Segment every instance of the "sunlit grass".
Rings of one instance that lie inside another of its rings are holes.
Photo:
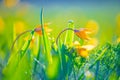
[[[66,13],[70,16],[64,20],[65,15],[59,15],[59,14],[55,16],[53,14],[51,15],[55,18],[52,20],[51,16],[48,17],[44,16],[43,9],[42,9],[39,16],[40,17],[40,23],[39,20],[34,21],[36,20],[34,19],[39,19],[35,14],[35,18],[33,18],[33,22],[29,22],[29,18],[26,17],[30,17],[29,15],[25,15],[25,17],[24,18],[20,20],[15,18],[10,19],[8,19],[0,17],[0,31],[1,40],[0,58],[0,66],[1,66],[0,70],[0,75],[0,79],[7,80],[40,80],[38,79],[45,80],[84,80],[82,79],[89,80],[96,80],[111,79],[119,80],[120,78],[120,60],[119,62],[120,56],[120,52],[119,25],[119,14],[117,17],[117,34],[113,35],[112,31],[113,27],[111,27],[109,31],[108,28],[110,24],[105,28],[104,28],[108,23],[103,22],[107,19],[102,21],[98,19],[94,20],[87,20],[84,15],[79,15],[83,18],[77,17],[79,16],[78,14],[74,16],[70,17],[72,15],[68,13]],[[115,38],[112,44],[112,41],[108,43],[105,42],[109,42],[110,38],[115,36]],[[8,40],[4,40],[4,37],[1,36],[4,33]],[[46,24],[47,20],[50,21],[51,24]],[[65,20],[68,18],[73,18],[73,20]],[[108,30],[108,31],[102,32],[103,29]],[[9,42],[9,44],[8,45],[5,41]],[[10,7],[11,7],[15,5],[10,5]],[[25,22],[24,19],[25,18],[27,18]],[[6,57],[5,56],[5,55],[10,55]],[[4,64],[1,62],[2,61],[4,61]],[[6,26],[11,26],[7,28]],[[39,23],[39,26],[35,26],[38,25]],[[108,41],[107,40],[109,37]],[[5,54],[2,53],[7,53]]]

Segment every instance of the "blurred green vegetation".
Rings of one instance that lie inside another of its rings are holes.
[[[5,0],[9,2],[8,3],[4,1],[0,1],[0,80],[3,78],[5,80],[9,79],[14,80],[18,79],[21,80],[31,79],[35,80],[40,79],[49,79],[53,80],[56,79],[60,80],[62,76],[62,80],[69,79],[93,79],[91,80],[98,79],[102,79],[104,78],[113,80],[112,79],[112,78],[117,79],[115,80],[120,79],[119,65],[120,67],[119,61],[120,39],[120,14],[119,5],[117,2],[105,3],[86,3],[88,4],[83,3],[82,5],[73,5],[71,2],[71,5],[66,4],[68,5],[63,4],[63,6],[58,3],[57,3],[50,5],[44,5],[44,24],[43,22],[42,25],[43,27],[45,22],[46,23],[51,23],[46,26],[52,30],[49,34],[45,33],[44,28],[42,31],[43,36],[40,36],[36,33],[34,33],[34,36],[29,33],[23,35],[17,40],[12,53],[11,52],[12,43],[19,34],[27,30],[32,30],[41,25],[40,21],[40,11],[42,7],[41,5],[24,2],[22,2],[16,3],[17,0],[13,0],[13,2],[9,3],[10,0]],[[73,32],[64,33],[61,36],[60,40],[58,45],[55,44],[55,40],[59,33],[65,28],[71,27],[70,25],[76,29],[85,28],[90,28],[90,29],[95,31],[94,34],[90,35],[90,37],[94,37],[96,39],[92,41],[94,42],[84,42],[83,40],[82,44],[84,45],[88,43],[97,44],[97,48],[87,53],[91,53],[88,59],[81,56],[78,56],[77,52],[74,46],[72,47],[67,44],[69,43],[72,45],[72,43],[76,40],[80,41],[76,35],[73,40],[69,38],[73,38]],[[73,20],[74,22],[74,26],[73,24],[69,24],[69,20]],[[50,65],[49,63],[51,58],[52,58],[52,62]],[[23,53],[22,58],[20,58],[21,53]],[[102,75],[107,77],[98,77]],[[13,78],[11,73],[13,73],[15,77],[14,76]],[[65,38],[67,42],[64,43]],[[29,36],[31,36],[30,38],[29,40]],[[106,49],[104,52],[104,48]],[[108,42],[110,43],[105,43]],[[21,74],[20,76],[18,75]]]

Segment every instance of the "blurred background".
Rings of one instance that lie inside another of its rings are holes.
[[[120,1],[118,0],[0,0],[0,62],[2,65],[3,61],[7,61],[10,52],[10,48],[11,46],[13,41],[17,35],[26,30],[35,28],[36,27],[39,25],[40,25],[40,11],[43,6],[44,10],[44,23],[50,23],[48,27],[52,29],[51,35],[55,38],[57,38],[56,37],[60,31],[67,27],[69,19],[74,21],[75,28],[89,27],[94,30],[96,31],[94,36],[97,38],[99,43],[102,44],[106,42],[109,42],[120,41]]]

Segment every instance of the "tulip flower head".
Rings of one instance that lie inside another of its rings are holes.
[[[82,28],[79,30],[74,30],[75,34],[80,38],[84,40],[90,40],[90,37],[87,35],[90,34],[92,31],[86,28]]]
[[[53,29],[51,29],[47,27],[49,24],[50,23],[46,23],[45,25],[44,23],[44,28],[47,34],[49,35],[52,30]],[[41,26],[39,26],[35,28],[34,31],[41,36],[42,36],[42,30]]]

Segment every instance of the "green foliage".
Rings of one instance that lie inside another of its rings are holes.
[[[23,46],[20,50],[19,53],[13,53],[12,55],[12,52],[9,60],[8,63],[4,69],[3,72],[4,77],[3,80],[9,80],[7,79],[12,80],[14,80],[19,79],[17,80],[25,79],[29,79],[30,80],[31,78],[31,56],[30,52],[28,52],[27,51],[31,41],[34,33],[34,31],[31,31],[31,34],[29,39],[27,39],[29,40],[25,42]],[[27,54],[25,54],[26,52],[27,52]],[[14,76],[15,77],[12,76],[13,74]]]
[[[3,80],[40,80],[38,79],[45,80],[108,80],[108,79],[112,80],[114,79],[119,80],[120,78],[120,43],[116,43],[110,44],[112,43],[106,43],[102,46],[98,46],[94,49],[90,51],[89,52],[89,57],[85,58],[79,55],[78,50],[77,52],[76,47],[72,46],[74,37],[74,32],[72,31],[67,31],[65,39],[65,42],[60,40],[62,39],[60,38],[59,37],[57,44],[54,42],[50,43],[50,40],[49,40],[44,27],[43,16],[43,10],[42,8],[40,16],[41,26],[42,36],[39,37],[38,41],[37,52],[37,56],[34,56],[34,53],[31,48],[29,48],[33,36],[35,31],[34,30],[30,32],[29,38],[22,46],[17,52],[11,54],[7,64],[5,65],[7,66],[1,66],[5,69],[2,70]],[[73,22],[69,22],[68,25],[69,30],[74,28],[74,24]],[[84,40],[81,40],[80,43],[82,44]]]

